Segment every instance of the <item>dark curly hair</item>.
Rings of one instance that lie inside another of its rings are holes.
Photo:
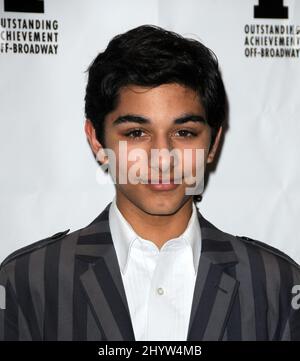
[[[98,54],[87,69],[88,77],[85,99],[85,117],[90,119],[95,129],[98,140],[105,148],[104,129],[104,120],[107,114],[113,111],[117,105],[119,92],[122,87],[129,85],[148,86],[152,87],[168,83],[177,83],[189,87],[199,95],[205,110],[207,123],[212,128],[211,146],[214,141],[218,130],[225,120],[226,116],[226,95],[216,56],[212,51],[197,40],[185,38],[174,32],[166,30],[160,27],[151,25],[143,25],[116,36],[110,41],[105,51]],[[194,202],[201,201],[201,195],[194,195]]]

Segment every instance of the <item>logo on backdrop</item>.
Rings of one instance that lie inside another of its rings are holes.
[[[254,18],[260,18],[279,19],[288,19],[288,7],[283,5],[285,4],[283,0],[259,0],[259,4],[254,6]]]
[[[6,16],[0,18],[0,54],[29,54],[33,55],[37,54],[52,55],[58,55],[58,31],[59,25],[57,20],[53,19],[45,19],[44,12],[45,14],[44,0],[29,0],[25,1],[11,0],[3,0],[3,6]],[[26,17],[21,15],[23,13],[27,13]],[[29,19],[28,13],[32,14]]]
[[[253,21],[250,22],[244,25],[244,52],[246,58],[300,58],[300,26],[289,21],[289,8],[285,5],[284,0],[256,0],[256,5],[253,5],[252,10]]]
[[[44,1],[42,0],[28,0],[24,1],[14,0],[4,0],[4,11],[17,12],[41,13],[44,13]]]

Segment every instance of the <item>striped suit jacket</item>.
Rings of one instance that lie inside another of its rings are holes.
[[[111,236],[108,219],[109,203],[100,215],[86,227],[68,234],[68,230],[30,245],[15,252],[3,261],[0,271],[0,284],[5,287],[6,300],[5,309],[0,309],[0,340],[135,340],[128,305],[115,250]],[[300,311],[291,306],[294,295],[292,291],[293,286],[300,283],[300,267],[290,258],[278,250],[260,242],[244,237],[235,236],[222,232],[204,218],[198,210],[198,215],[202,238],[202,248],[194,292],[188,331],[187,340],[300,340]]]

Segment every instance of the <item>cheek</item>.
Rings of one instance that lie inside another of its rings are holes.
[[[197,172],[200,172],[203,168],[205,164],[206,160],[206,153],[205,149],[199,148],[195,149],[184,149],[180,154],[181,160],[180,158],[175,169],[176,170],[181,167],[183,173],[185,177],[196,176]]]
[[[144,149],[136,146],[132,147],[128,146],[128,144],[124,147],[121,143],[119,147],[118,145],[114,150],[115,158],[115,164],[111,163],[115,170],[115,178],[117,179],[117,183],[126,184],[126,183],[133,184],[138,184],[140,177],[147,178],[148,172],[148,154]]]
[[[192,140],[186,141],[176,145],[177,147],[179,156],[179,160],[177,166],[181,168],[190,174],[195,171],[195,169],[199,168],[201,169],[206,162],[208,154],[208,150],[210,141],[210,133],[207,131],[203,131],[199,137]]]

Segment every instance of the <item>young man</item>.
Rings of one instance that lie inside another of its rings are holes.
[[[203,168],[213,161],[219,144],[226,115],[226,96],[216,58],[210,50],[197,41],[184,38],[172,32],[153,26],[140,26],[112,39],[105,51],[99,54],[90,66],[85,100],[86,117],[85,130],[90,146],[102,166],[108,168],[115,181],[116,196],[96,219],[86,227],[68,234],[68,230],[28,246],[9,256],[2,264],[0,273],[6,296],[6,308],[0,311],[0,338],[7,340],[300,340],[300,312],[295,301],[295,286],[300,284],[300,266],[279,250],[257,241],[224,233],[206,220],[196,206],[201,191],[187,192],[188,188],[203,179]],[[133,172],[138,162],[131,152],[141,155],[142,161],[138,172]],[[152,150],[168,150],[153,162]],[[168,157],[168,152],[175,149],[178,157]],[[197,150],[202,150],[202,158],[198,163]],[[165,173],[169,175],[169,181],[163,181]],[[185,150],[190,150],[189,157],[184,157]],[[183,174],[182,169],[186,166],[189,171]],[[158,182],[151,181],[157,176]]]

